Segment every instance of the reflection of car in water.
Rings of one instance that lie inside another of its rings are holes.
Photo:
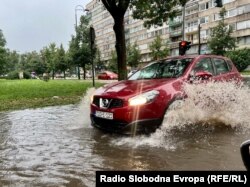
[[[135,73],[127,80],[117,82],[106,85],[96,90],[93,96],[93,100],[91,104],[91,118],[93,126],[110,131],[124,132],[129,133],[136,131],[141,131],[154,130],[161,125],[165,114],[170,106],[174,105],[175,101],[181,99],[183,96],[182,85],[186,82],[191,82],[195,79],[201,79],[206,80],[211,79],[215,81],[230,81],[233,79],[241,79],[241,76],[230,59],[221,56],[209,55],[196,55],[188,56],[184,56],[174,57],[154,62],[143,68]]]
[[[243,162],[247,170],[250,171],[250,140],[248,140],[244,142],[241,144],[241,154]]]

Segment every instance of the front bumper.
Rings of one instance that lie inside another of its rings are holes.
[[[92,126],[96,127],[105,131],[118,133],[125,134],[133,135],[138,134],[145,133],[147,134],[153,132],[161,125],[162,121],[162,119],[147,119],[135,121],[131,123],[128,123],[124,121],[114,120],[110,120],[96,117],[95,115],[91,114],[90,113],[91,122]]]

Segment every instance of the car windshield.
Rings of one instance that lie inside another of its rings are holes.
[[[138,71],[129,78],[129,80],[149,79],[153,79],[170,78],[174,78],[182,76],[185,71],[189,65],[193,58],[184,58],[182,59],[168,59],[164,61],[161,61],[152,63],[149,65]]]

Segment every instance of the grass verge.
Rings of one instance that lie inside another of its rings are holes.
[[[241,75],[250,75],[250,71],[243,71],[239,73],[243,74]]]
[[[88,88],[92,87],[92,83],[90,81],[78,80],[51,80],[47,82],[39,80],[0,80],[0,111],[14,110],[18,109],[35,108],[39,107],[59,105],[74,104],[80,101],[83,96],[86,92]],[[104,84],[101,83],[96,83],[96,88]]]

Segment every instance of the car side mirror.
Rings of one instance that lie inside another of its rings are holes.
[[[241,156],[244,164],[247,170],[250,171],[250,140],[248,140],[246,141],[241,144],[240,152],[241,150]]]
[[[199,71],[195,73],[194,76],[199,79],[203,80],[207,80],[212,77],[212,74],[210,72],[204,71]]]

